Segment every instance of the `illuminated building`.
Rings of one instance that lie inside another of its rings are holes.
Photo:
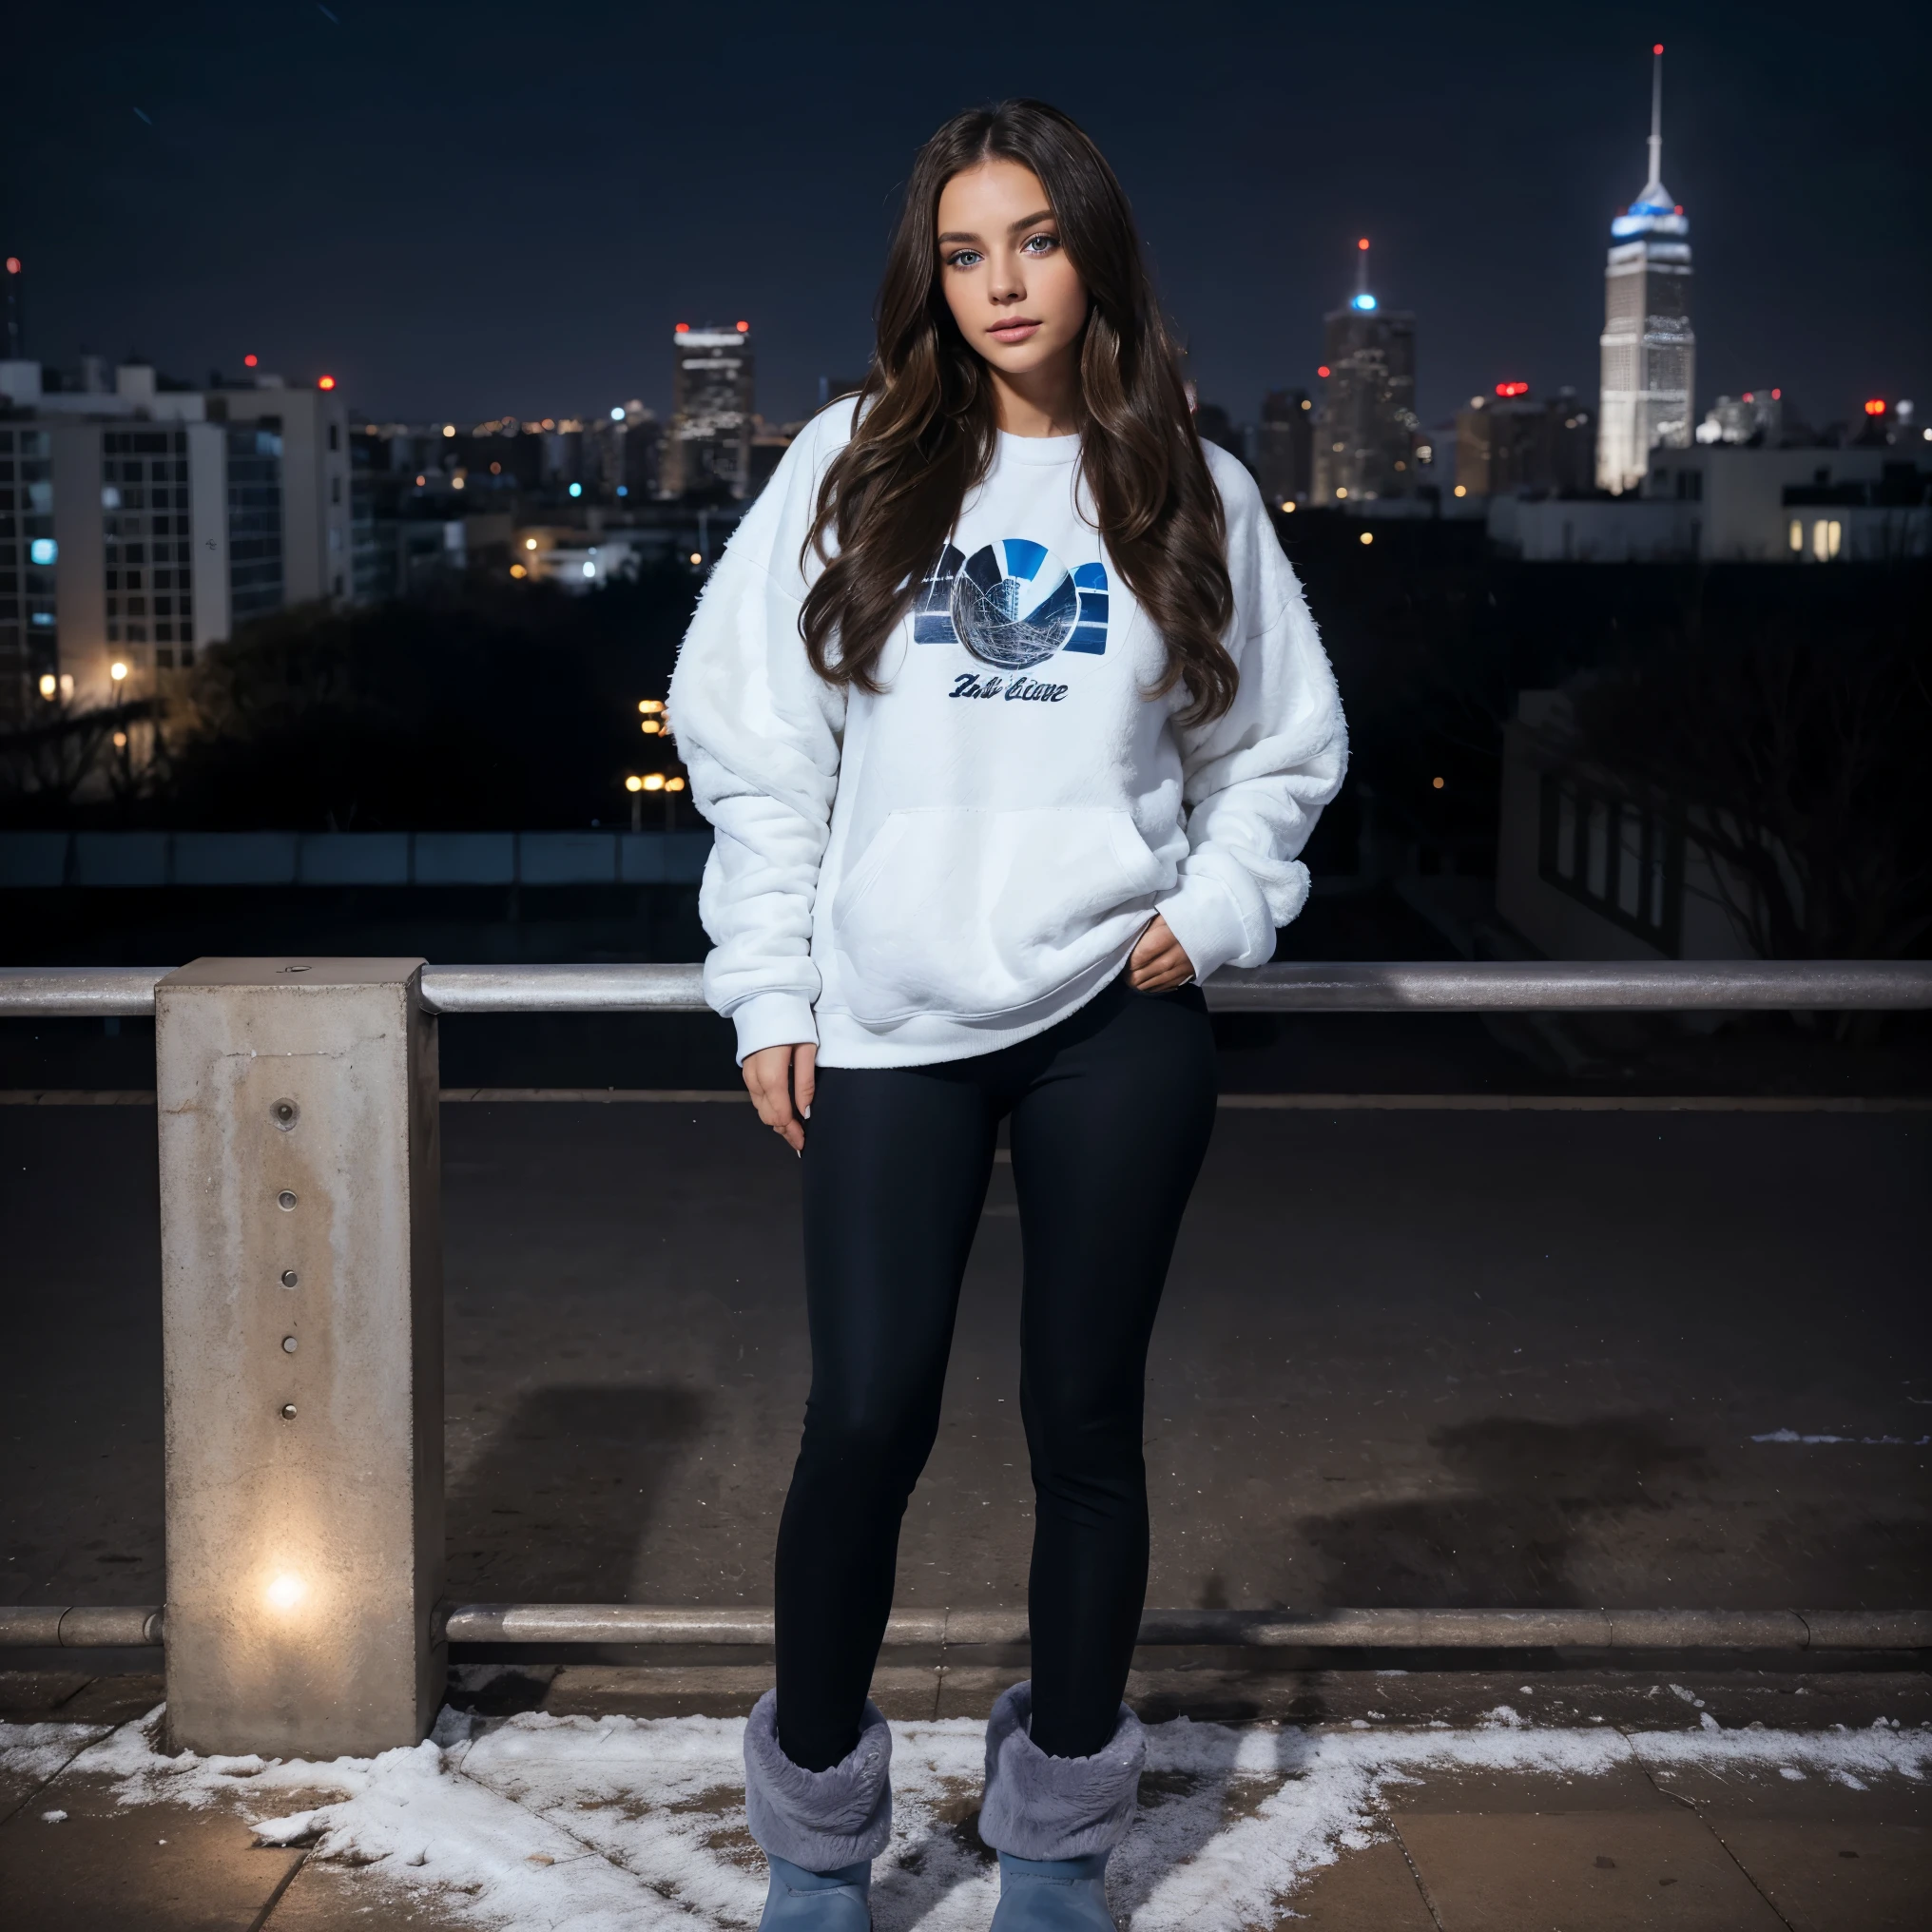
[[[673,412],[662,455],[662,489],[667,496],[722,493],[740,499],[749,492],[754,405],[754,357],[748,339],[749,324],[742,321],[729,330],[678,324],[674,336]]]
[[[1255,446],[1255,469],[1265,500],[1276,507],[1286,502],[1303,503],[1312,490],[1314,421],[1313,400],[1304,389],[1274,391],[1264,397]]]
[[[1414,442],[1420,424],[1413,408],[1415,381],[1415,319],[1412,313],[1386,311],[1368,286],[1368,241],[1358,242],[1358,288],[1347,303],[1324,318],[1324,390],[1314,435],[1313,491],[1315,503],[1333,507],[1411,493],[1415,483]]]
[[[1533,399],[1526,380],[1497,383],[1494,396],[1474,396],[1456,419],[1455,479],[1467,495],[1480,496],[1527,490],[1573,493],[1590,488],[1595,424],[1574,389],[1562,388],[1550,399]]]
[[[1596,473],[1598,487],[1619,494],[1642,484],[1653,448],[1684,448],[1690,444],[1695,346],[1689,307],[1691,262],[1688,220],[1661,181],[1661,44],[1654,48],[1649,179],[1636,200],[1613,221],[1606,272],[1606,319],[1602,337]]]

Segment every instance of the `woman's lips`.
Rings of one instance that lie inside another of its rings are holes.
[[[988,332],[1004,342],[1013,343],[1026,340],[1042,326],[1039,321],[1029,319],[1014,319],[993,326]]]

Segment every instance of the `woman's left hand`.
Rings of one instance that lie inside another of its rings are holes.
[[[1130,985],[1134,991],[1161,992],[1179,986],[1194,976],[1192,963],[1162,916],[1156,915],[1138,941],[1129,960]]]

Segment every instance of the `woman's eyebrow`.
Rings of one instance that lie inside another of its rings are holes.
[[[1009,229],[1010,234],[1053,220],[1053,211],[1049,207],[1029,215],[1024,218],[1010,224]]]
[[[977,243],[981,238],[976,233],[957,231],[940,233],[936,240],[941,243],[960,242]]]

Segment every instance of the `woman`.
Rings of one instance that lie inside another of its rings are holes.
[[[1215,1106],[1213,1048],[1200,982],[1224,964],[1261,965],[1309,888],[1297,856],[1344,772],[1344,731],[1330,670],[1252,481],[1234,459],[1199,440],[1124,194],[1098,150],[1057,110],[1021,100],[950,121],[917,158],[879,297],[876,361],[859,398],[825,410],[790,449],[713,574],[682,651],[669,703],[699,805],[717,831],[702,891],[707,999],[735,1022],[743,1073],[762,1119],[801,1154],[813,1385],[776,1555],[777,1683],[746,1732],[748,1822],[772,1866],[765,1926],[864,1932],[871,1862],[889,1836],[888,1729],[865,1695],[891,1606],[899,1520],[933,1442],[958,1289],[1005,1118],[1025,1253],[1021,1400],[1038,1506],[1030,1589],[1033,1674],[994,1710],[980,1831],[1001,1859],[998,1932],[1109,1926],[1102,1868],[1131,1817],[1144,1739],[1122,1699],[1147,1582],[1149,1527],[1141,1433],[1146,1351],[1178,1224],[1207,1146]]]

